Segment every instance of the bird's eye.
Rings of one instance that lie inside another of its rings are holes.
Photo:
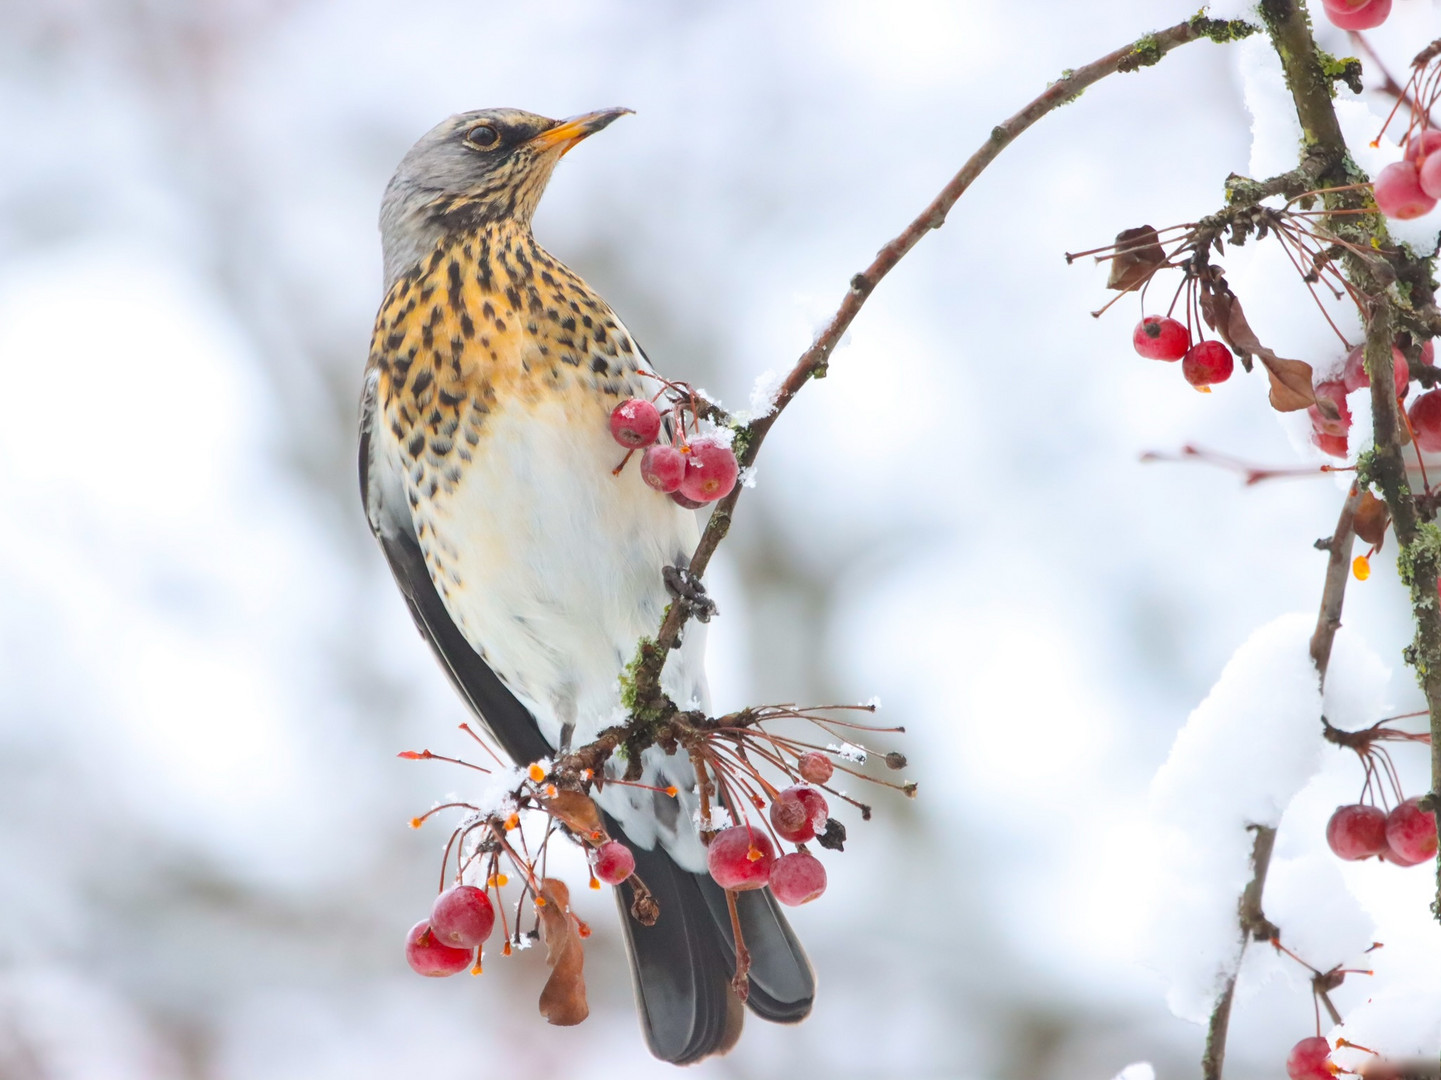
[[[466,135],[466,142],[483,149],[493,149],[500,141],[500,135],[494,127],[488,124],[481,124],[469,130]]]

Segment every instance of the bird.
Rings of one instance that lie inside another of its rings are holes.
[[[517,109],[495,108],[455,114],[430,130],[405,154],[385,190],[380,213],[384,288],[366,365],[361,402],[359,464],[364,512],[419,630],[467,706],[515,763],[523,765],[584,744],[624,715],[619,681],[641,638],[655,634],[669,599],[663,572],[686,564],[700,536],[695,513],[624,472],[617,476],[608,415],[620,400],[655,394],[652,365],[609,304],[533,238],[532,217],[557,163],[571,148],[631,110],[613,107],[559,121]],[[659,918],[649,927],[629,916],[628,885],[616,889],[643,1035],[656,1058],[685,1065],[733,1047],[746,1011],[733,989],[734,941],[725,892],[707,875],[693,771],[689,758],[653,746],[642,754],[642,782],[677,794],[607,783],[596,796],[610,833],[632,848],[638,874],[658,900]],[[740,927],[751,956],[745,1007],[765,1020],[794,1024],[810,1013],[816,982],[805,952],[767,889],[737,894]],[[703,627],[692,625],[664,671],[662,686],[682,708],[708,709]]]

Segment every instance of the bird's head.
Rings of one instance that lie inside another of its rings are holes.
[[[510,222],[526,230],[557,161],[574,145],[632,110],[621,108],[606,109],[559,121],[519,110],[502,108],[472,111],[452,116],[429,131],[407,152],[390,181],[383,200],[380,219],[387,285],[417,262],[445,235],[458,231],[470,231],[490,223]]]

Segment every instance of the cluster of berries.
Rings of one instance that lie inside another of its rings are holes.
[[[1374,194],[1377,205],[1388,217],[1404,220],[1418,218],[1429,213],[1441,197],[1441,130],[1431,129],[1418,132],[1407,139],[1403,159],[1386,166],[1377,174],[1374,184]]]
[[[1338,1071],[1331,1059],[1331,1046],[1325,1037],[1318,1035],[1302,1039],[1291,1049],[1286,1062],[1286,1072],[1290,1080],[1335,1080]]]
[[[653,489],[670,495],[674,501],[690,509],[721,499],[735,487],[739,473],[738,462],[731,448],[717,435],[705,435],[686,439],[684,413],[677,408],[673,442],[656,442],[662,430],[662,415],[651,400],[631,397],[615,406],[610,417],[610,431],[615,441],[629,452],[644,448],[640,468],[642,479]]]
[[[1372,857],[1401,866],[1412,866],[1435,859],[1438,851],[1438,834],[1434,815],[1421,809],[1418,798],[1413,797],[1402,802],[1388,813],[1373,805],[1359,803],[1339,807],[1329,820],[1326,831],[1327,842],[1334,853],[1343,860],[1356,861]]]
[[[1370,379],[1365,369],[1363,348],[1358,346],[1347,357],[1339,376],[1319,382],[1314,389],[1317,398],[1327,400],[1335,409],[1336,417],[1327,416],[1318,406],[1311,406],[1308,411],[1312,426],[1312,442],[1330,456],[1345,458],[1348,452],[1348,436],[1352,423],[1352,415],[1346,403],[1347,394],[1370,386]],[[1433,390],[1419,395],[1408,411],[1408,418],[1417,447],[1426,452],[1441,451],[1441,391]],[[1393,347],[1392,362],[1395,393],[1399,401],[1407,396],[1411,377],[1408,361],[1400,349]],[[1420,356],[1422,365],[1431,366],[1434,359],[1434,343],[1428,339],[1422,346]]]
[[[1323,0],[1323,7],[1328,20],[1334,25],[1343,30],[1356,31],[1376,28],[1385,21],[1391,12],[1392,0]]]
[[[479,949],[492,933],[495,922],[494,907],[486,892],[478,887],[461,884],[441,892],[434,902],[429,919],[417,923],[407,935],[405,953],[408,963],[418,974],[435,977],[450,976],[479,963]]]
[[[1218,340],[1203,340],[1193,345],[1189,328],[1171,317],[1147,316],[1138,323],[1133,333],[1133,345],[1137,353],[1145,358],[1182,363],[1182,374],[1191,385],[1201,389],[1226,381],[1234,371],[1234,358],[1230,349]]]
[[[769,885],[777,901],[794,907],[820,897],[826,889],[827,879],[823,864],[805,849],[804,844],[827,831],[829,814],[826,800],[817,789],[804,784],[792,786],[774,794],[768,811],[771,828],[780,839],[798,845],[797,851],[777,857],[769,835],[747,823],[726,828],[713,835],[708,850],[708,869],[713,879],[725,889],[739,891],[756,889]],[[821,753],[807,753],[800,756],[796,767],[802,778],[821,785],[830,778],[834,767]]]

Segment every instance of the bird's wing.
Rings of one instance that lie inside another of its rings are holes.
[[[376,457],[377,391],[376,372],[368,373],[361,408],[359,458],[360,489],[368,519],[421,634],[429,644],[455,687],[497,742],[515,763],[527,763],[553,754],[553,749],[542,735],[532,714],[509,690],[467,640],[451,618],[435,586],[418,541],[400,478],[386,475],[389,467]]]

